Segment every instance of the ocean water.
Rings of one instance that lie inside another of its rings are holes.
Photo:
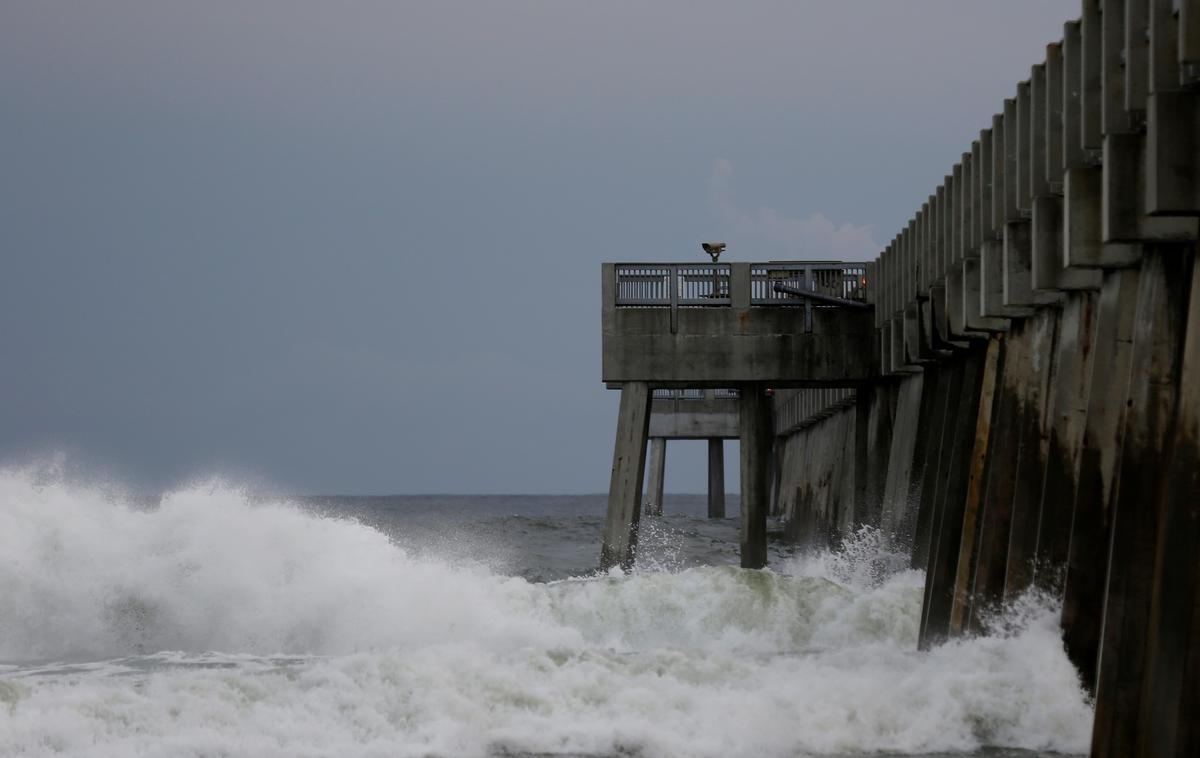
[[[667,517],[647,524],[636,571],[596,574],[604,497],[508,497],[282,498],[249,493],[222,481],[205,482],[149,500],[27,469],[0,471],[0,756],[844,756],[850,755],[1027,756],[1087,752],[1092,710],[1062,649],[1053,604],[1032,595],[995,620],[993,633],[919,653],[916,648],[923,578],[867,530],[835,553],[800,554],[773,545],[769,571],[737,569],[737,519],[710,523],[701,497],[667,498]]]

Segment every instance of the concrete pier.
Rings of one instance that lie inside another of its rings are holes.
[[[780,277],[759,264],[728,268],[729,291],[714,292],[723,305],[703,308],[699,296],[680,301],[694,275],[665,269],[649,278],[670,282],[652,293],[658,312],[605,312],[605,380],[742,388],[743,566],[762,566],[771,448],[778,463],[777,510],[785,539],[802,544],[834,546],[863,526],[874,528],[926,575],[918,645],[926,649],[958,635],[985,632],[995,612],[1033,589],[1061,602],[1063,643],[1085,686],[1095,694],[1092,756],[1200,756],[1200,452],[1200,77],[1200,0],[1085,0],[1081,13],[992,114],[937,187],[912,198],[916,211],[863,273],[856,296],[873,307],[861,320],[852,312],[791,303],[773,311],[744,282]],[[626,523],[637,514],[610,499],[610,524]],[[620,287],[619,267],[605,270],[606,291]],[[614,492],[627,485],[614,468]]]
[[[914,502],[888,495],[880,522],[904,545],[908,536],[890,527],[915,508],[917,527],[911,542],[913,565],[927,569],[920,644],[927,646],[957,634],[982,631],[992,612],[1034,587],[1061,599],[1065,648],[1096,697],[1093,756],[1200,755],[1200,730],[1194,718],[1200,696],[1200,586],[1197,490],[1200,467],[1192,354],[1200,339],[1200,279],[1195,264],[1200,225],[1200,3],[1090,1],[1003,104],[927,201],[915,197],[916,215],[880,256],[876,326],[880,343],[880,386],[916,387],[911,371],[924,371],[922,394],[935,393],[912,433],[908,411],[898,410],[886,467],[889,482],[912,481],[921,446],[925,449],[922,485]],[[829,450],[843,444],[841,428],[830,420],[805,431],[807,450]],[[898,314],[929,311],[927,351],[909,328],[897,349]],[[977,398],[968,454],[961,420],[971,398]],[[967,368],[987,339],[987,355],[976,378]],[[909,252],[912,228],[938,231],[916,236],[916,256]]]
[[[603,264],[603,381],[622,392],[601,562],[602,568],[633,566],[648,440],[653,439],[647,515],[661,514],[666,439],[705,439],[709,441],[709,516],[724,518],[723,438],[740,439],[742,503],[742,566],[756,568],[766,565],[767,521],[774,479],[776,413],[782,414],[781,425],[794,423],[799,404],[777,406],[770,391],[794,387],[838,387],[827,404],[835,409],[851,392],[843,388],[870,383],[877,378],[868,282],[874,278],[874,265],[818,261],[716,264]],[[804,395],[804,419],[827,411],[823,396]]]

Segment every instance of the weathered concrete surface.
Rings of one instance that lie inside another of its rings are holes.
[[[1104,243],[1102,239],[1102,169],[1094,166],[1081,166],[1068,169],[1065,174],[1064,263],[1067,268],[1117,268],[1137,265],[1141,257],[1141,248],[1140,244],[1120,243]]]
[[[645,382],[629,382],[622,386],[616,437],[600,563],[602,569],[620,566],[627,569],[632,567],[636,548],[645,463],[651,400],[651,390]]]
[[[1032,238],[1030,285],[1034,291],[1047,292],[1053,297],[1065,290],[1098,289],[1101,279],[1101,271],[1085,268],[1069,268],[1064,265],[1064,211],[1063,198],[1056,196],[1047,196],[1034,199],[1031,234]]]
[[[1177,399],[1193,259],[1189,249],[1169,246],[1148,246],[1142,263],[1135,323],[1130,389],[1114,511],[1101,654],[1098,667],[1093,755],[1102,756],[1135,756],[1138,745],[1138,724],[1147,693],[1143,685],[1159,527],[1159,503],[1164,494],[1165,461]]]
[[[661,517],[663,513],[663,505],[666,455],[666,438],[651,436],[650,441],[650,454],[648,490],[648,496],[646,500],[645,515],[653,517]]]
[[[767,515],[770,505],[770,477],[773,437],[772,427],[773,411],[771,401],[763,387],[742,387],[739,399],[740,408],[741,496],[741,564],[743,568],[763,568],[767,562],[767,544],[766,533]]]
[[[849,386],[871,380],[878,376],[872,312],[833,307],[812,308],[812,330],[805,330],[805,309],[800,307],[691,307],[678,309],[676,328],[673,332],[670,308],[619,308],[614,305],[611,264],[604,264],[605,306],[602,310],[603,357],[601,378],[606,382],[647,381],[661,385],[729,387],[742,382],[767,383],[771,386]]]
[[[781,494],[780,507],[786,538],[791,542],[815,546],[828,546],[835,536],[853,528],[855,512],[855,435],[858,407],[852,406],[792,434],[781,441],[784,451],[780,490]]]
[[[1151,216],[1146,213],[1146,134],[1131,131],[1127,133],[1105,133],[1103,146],[1102,203],[1102,236],[1105,243],[1186,242],[1196,239],[1199,233],[1197,219],[1184,217]]]
[[[1107,272],[1098,300],[1094,346],[1095,359],[1090,369],[1085,422],[1078,457],[1078,473],[1063,599],[1062,624],[1067,652],[1076,666],[1087,689],[1094,692],[1097,660],[1099,652],[1112,517],[1112,501],[1119,461],[1128,393],[1139,274],[1137,268]]]
[[[1002,293],[1002,305],[1006,307],[1030,307],[1051,304],[1058,299],[1056,293],[1034,291],[1032,279],[1032,258],[1033,234],[1032,224],[1027,221],[1017,221],[1004,224],[1002,250],[1003,268]]]
[[[867,447],[859,444],[859,428],[872,426],[872,422],[860,423],[860,416],[870,416],[870,409],[851,405],[778,441],[784,451],[780,490],[780,510],[787,540],[809,546],[826,547],[865,524],[877,525],[877,511],[864,511],[859,497],[861,480],[873,469],[882,470],[887,458],[865,461],[857,452]]]

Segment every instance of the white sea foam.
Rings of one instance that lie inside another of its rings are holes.
[[[542,585],[406,554],[381,534],[352,521],[320,518],[282,502],[254,503],[237,489],[214,483],[172,493],[155,509],[130,508],[92,488],[40,480],[28,471],[0,472],[0,662],[0,754],[240,756],[567,754],[674,756],[792,756],[808,753],[972,751],[986,745],[1084,752],[1092,715],[1059,640],[1053,608],[1033,599],[995,635],[948,644],[927,654],[915,651],[922,582],[919,572],[877,569],[891,560],[870,547],[868,533],[841,552],[794,561],[770,573],[722,567],[595,577]]]

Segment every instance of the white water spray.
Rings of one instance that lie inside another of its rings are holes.
[[[948,644],[928,654],[915,651],[922,581],[918,572],[863,568],[888,562],[861,539],[839,553],[800,559],[767,573],[717,567],[535,584],[468,566],[409,556],[380,533],[349,520],[316,517],[284,502],[256,502],[237,489],[215,483],[169,494],[156,509],[130,507],[92,488],[42,480],[28,471],[0,472],[0,662],[0,754],[151,755],[428,755],[547,754],[699,756],[968,751],[987,745],[1078,752],[1086,751],[1091,712],[1062,649],[1053,609],[1035,601],[1002,634]]]

